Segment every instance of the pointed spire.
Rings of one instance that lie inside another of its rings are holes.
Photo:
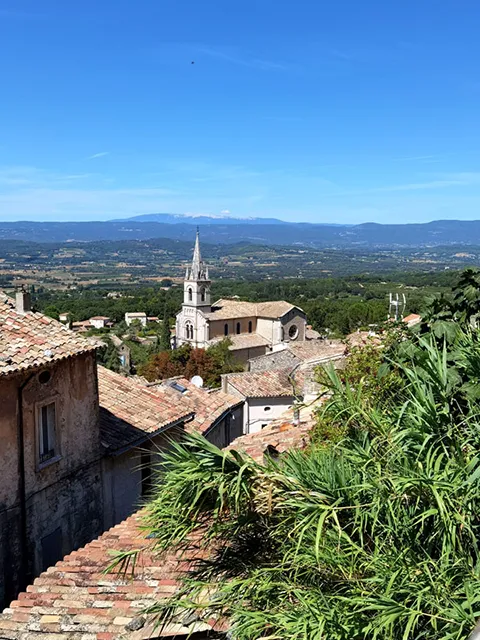
[[[187,279],[194,280],[208,280],[208,270],[206,266],[203,262],[201,257],[199,235],[199,228],[197,227],[196,239],[195,244],[193,256],[192,265],[189,274],[187,268]]]

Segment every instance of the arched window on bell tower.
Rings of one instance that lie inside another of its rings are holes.
[[[191,287],[189,287],[187,292],[188,294],[188,300],[189,302],[193,301],[193,291]]]
[[[202,287],[200,291],[201,295],[201,302],[205,302],[206,298],[206,291],[205,287]]]

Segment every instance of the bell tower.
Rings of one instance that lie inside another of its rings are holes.
[[[211,296],[210,291],[211,283],[208,272],[208,268],[202,260],[200,251],[199,234],[198,226],[197,230],[193,258],[191,268],[187,268],[184,283],[184,298],[183,307],[189,307],[200,308],[202,311],[209,312],[211,308]]]

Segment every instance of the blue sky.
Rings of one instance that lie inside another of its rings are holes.
[[[473,0],[405,0],[401,2],[342,0],[323,2],[316,0],[81,0],[0,0],[0,220],[75,220],[104,219],[156,212],[219,214],[276,217],[314,222],[414,222],[445,218],[480,219],[480,37],[480,4]]]

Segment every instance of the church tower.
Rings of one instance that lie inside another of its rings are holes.
[[[190,270],[187,266],[184,284],[184,299],[183,306],[197,308],[208,313],[211,309],[211,298],[210,289],[211,283],[208,272],[208,268],[202,260],[200,251],[199,232],[197,227],[197,231],[192,264]]]

